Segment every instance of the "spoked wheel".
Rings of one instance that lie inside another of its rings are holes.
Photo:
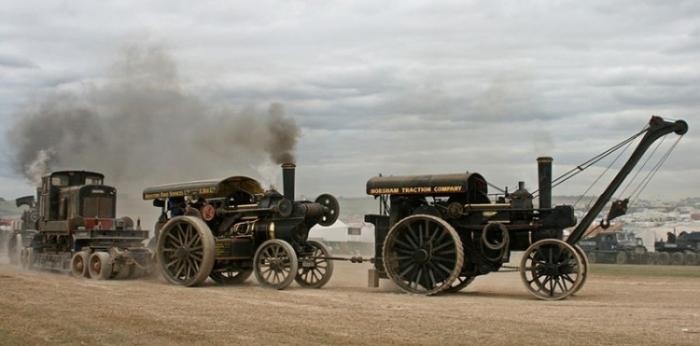
[[[465,288],[475,280],[475,276],[468,276],[460,275],[452,284],[449,288],[445,289],[445,292],[452,293],[458,292]]]
[[[419,294],[432,295],[450,288],[462,270],[464,258],[462,242],[458,234],[452,226],[442,219],[431,215],[418,214],[406,217],[392,227],[386,236],[383,246],[383,258],[385,270],[390,279],[405,292]]]
[[[259,247],[254,256],[254,269],[256,278],[262,286],[280,290],[286,288],[293,282],[298,270],[298,259],[294,250],[290,244],[285,241],[278,239],[271,239],[266,241]]]
[[[531,294],[540,299],[549,300],[557,300],[564,299],[578,290],[584,281],[584,264],[576,249],[564,241],[556,239],[543,239],[532,244],[524,253],[520,264],[521,277],[525,286]]]
[[[88,260],[89,256],[88,252],[84,251],[80,251],[75,253],[72,257],[71,262],[71,272],[73,276],[78,277],[90,277],[88,266]]]
[[[582,268],[583,274],[582,272],[582,277],[580,285],[570,294],[574,294],[584,286],[587,279],[587,275],[590,267],[590,263],[588,257],[585,253],[583,249],[577,244],[573,245],[573,246],[577,253],[581,258],[583,262],[582,263],[583,267]]]
[[[301,265],[298,270],[295,280],[301,287],[320,288],[326,284],[330,279],[333,273],[334,266],[332,261],[321,257],[326,257],[330,256],[330,252],[325,245],[317,241],[309,240],[306,244],[314,250],[300,259]]]
[[[246,281],[252,274],[253,270],[228,270],[226,271],[219,271],[211,272],[209,276],[212,280],[219,284],[225,285],[240,284]]]
[[[88,268],[90,277],[94,279],[101,280],[106,280],[112,278],[112,272],[113,266],[111,256],[106,252],[99,251],[101,252],[95,252],[89,256],[88,261]]]
[[[215,240],[209,228],[203,220],[190,216],[179,216],[173,218],[164,225],[160,232],[156,254],[158,263],[165,279],[174,284],[186,286],[195,286],[204,282],[211,273],[215,258]]]

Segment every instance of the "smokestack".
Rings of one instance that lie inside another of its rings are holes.
[[[295,189],[295,169],[296,165],[292,163],[282,163],[283,179],[283,183],[284,197],[290,201],[294,201]]]
[[[536,159],[538,164],[539,196],[539,208],[552,208],[552,163],[553,159],[550,157],[540,157]]]

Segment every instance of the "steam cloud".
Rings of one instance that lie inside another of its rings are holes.
[[[149,185],[238,174],[257,176],[273,163],[293,162],[295,146],[300,135],[300,129],[292,118],[285,116],[283,105],[274,103],[266,107],[247,106],[238,110],[227,104],[211,104],[183,90],[174,61],[163,48],[136,45],[125,48],[119,59],[115,62],[104,81],[94,83],[77,91],[54,91],[37,106],[22,111],[8,135],[12,148],[15,169],[34,182],[47,171],[61,169],[77,169],[94,170],[105,173],[108,182],[122,191],[136,192]]]

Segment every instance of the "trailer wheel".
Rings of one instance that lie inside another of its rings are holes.
[[[460,236],[451,225],[439,217],[423,214],[418,214],[404,218],[393,226],[389,231],[384,241],[382,254],[385,270],[388,276],[399,288],[408,293],[431,295],[444,291],[450,288],[463,270],[464,251]]]
[[[95,252],[89,256],[88,262],[89,266],[88,267],[89,273],[91,278],[99,280],[106,280],[112,278],[112,271],[113,267],[112,265],[111,256],[106,252],[98,251],[100,252]]]
[[[683,265],[685,260],[683,253],[679,252],[676,252],[671,255],[671,264],[674,265]]]
[[[226,285],[240,284],[246,281],[252,274],[254,270],[242,270],[238,271],[234,270],[233,271],[229,270],[229,271],[216,272],[216,271],[210,273],[209,277],[215,282],[219,284]]]
[[[310,288],[321,288],[329,281],[333,273],[334,267],[333,261],[323,258],[317,258],[320,257],[327,257],[331,255],[327,247],[318,241],[310,240],[307,241],[307,245],[314,249],[313,251],[300,259],[301,266],[299,268],[295,280],[300,286]]]
[[[582,284],[584,279],[584,262],[573,247],[560,239],[543,239],[532,244],[524,253],[520,264],[520,271],[522,280],[525,286],[532,295],[542,300],[561,300],[576,292]]]
[[[658,254],[656,263],[659,265],[669,265],[671,262],[671,257],[669,253],[667,252],[662,252]]]
[[[185,286],[196,286],[205,281],[212,271],[215,258],[215,241],[210,229],[204,221],[198,218],[190,216],[179,216],[171,219],[162,228],[159,235],[156,256],[162,273],[166,280],[174,284]]]
[[[71,262],[71,272],[74,277],[84,277],[89,278],[90,276],[88,265],[88,261],[89,255],[87,251],[80,251],[75,253],[72,257]]]
[[[467,276],[461,275],[456,278],[450,287],[444,290],[444,292],[451,293],[459,292],[460,291],[465,288],[469,285],[474,281],[476,277],[474,276]]]
[[[627,252],[621,251],[616,254],[616,264],[627,264],[628,260]]]
[[[262,286],[279,290],[287,288],[294,280],[297,274],[298,268],[298,259],[294,250],[290,244],[283,240],[277,239],[270,239],[261,244],[257,250],[254,257],[254,269],[256,278]]]

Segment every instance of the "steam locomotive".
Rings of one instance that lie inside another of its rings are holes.
[[[218,283],[231,284],[243,282],[254,272],[258,282],[265,287],[284,289],[295,281],[303,287],[319,288],[327,283],[333,272],[333,266],[328,249],[322,243],[308,239],[309,230],[316,224],[327,226],[335,223],[339,212],[338,202],[331,194],[322,194],[314,201],[294,201],[295,164],[283,164],[283,195],[272,189],[267,191],[254,179],[242,176],[234,176],[220,180],[190,182],[146,188],[143,192],[144,200],[153,200],[153,206],[161,208],[161,216],[155,228],[157,236],[156,254],[159,270],[170,283],[186,286],[193,286],[203,283],[208,277]]]
[[[116,188],[104,184],[104,175],[96,172],[82,171],[57,171],[44,176],[35,196],[25,196],[16,200],[17,207],[28,206],[14,232],[8,250],[11,260],[18,261],[24,268],[37,268],[71,273],[76,276],[98,279],[125,278],[142,275],[150,270],[152,254],[143,243],[148,237],[148,231],[135,227],[133,220],[128,217],[116,218]]]

